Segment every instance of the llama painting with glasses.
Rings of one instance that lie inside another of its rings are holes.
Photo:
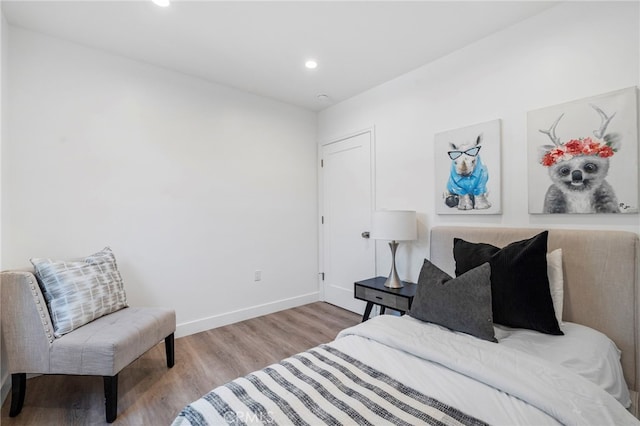
[[[638,139],[637,88],[630,88],[530,111],[527,116],[529,203],[529,212],[547,214],[614,214],[638,212]]]
[[[442,191],[436,206],[438,214],[491,214],[500,213],[500,119],[437,134],[435,138],[436,152],[436,170],[437,174],[436,183]]]

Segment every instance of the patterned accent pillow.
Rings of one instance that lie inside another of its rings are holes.
[[[47,303],[54,327],[54,334],[59,337],[100,317],[127,307],[127,302],[122,279],[117,267],[115,257],[110,248],[107,247],[101,251],[87,257],[68,261],[39,258],[30,259],[35,269],[35,273]]]

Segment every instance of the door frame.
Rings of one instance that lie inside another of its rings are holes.
[[[326,301],[325,292],[324,269],[324,237],[322,220],[324,209],[324,192],[322,158],[323,148],[328,145],[340,142],[353,137],[368,133],[370,134],[370,168],[371,202],[370,211],[373,212],[376,205],[376,175],[375,160],[376,156],[375,131],[375,126],[371,126],[360,130],[348,133],[338,137],[333,137],[318,143],[317,166],[318,198],[318,213],[317,217],[319,250],[318,255],[318,264],[319,268],[318,275],[318,291],[320,301]],[[374,240],[374,273],[377,277],[377,247]]]

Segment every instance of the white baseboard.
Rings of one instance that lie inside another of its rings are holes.
[[[247,308],[180,324],[176,325],[175,338],[182,337],[245,320],[291,308],[319,301],[319,292],[314,292],[308,294],[291,298],[254,306]]]
[[[2,377],[0,393],[1,400],[3,405],[10,393],[12,382],[11,384],[10,374],[6,373],[4,377]],[[39,376],[41,374],[32,373],[28,373],[26,377],[28,381],[28,379]]]
[[[176,338],[185,336],[245,320],[314,302],[319,301],[319,292],[315,292],[291,298],[260,305],[209,317],[194,321],[178,324],[176,328],[175,336]],[[5,374],[1,379],[0,399],[3,404],[11,390],[11,382],[9,374]]]

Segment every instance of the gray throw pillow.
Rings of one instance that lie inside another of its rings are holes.
[[[456,278],[452,277],[425,259],[419,278],[417,290],[410,311],[412,317],[425,321],[430,322],[492,342],[497,342],[494,334],[491,299],[491,268],[489,263],[485,263]]]
[[[102,316],[114,312],[127,306],[126,296],[121,276],[118,270],[113,252],[108,247],[103,250],[85,258],[73,260],[54,260],[43,258],[34,258],[30,259],[35,269],[35,273],[46,300],[54,327],[54,334],[59,337]]]

